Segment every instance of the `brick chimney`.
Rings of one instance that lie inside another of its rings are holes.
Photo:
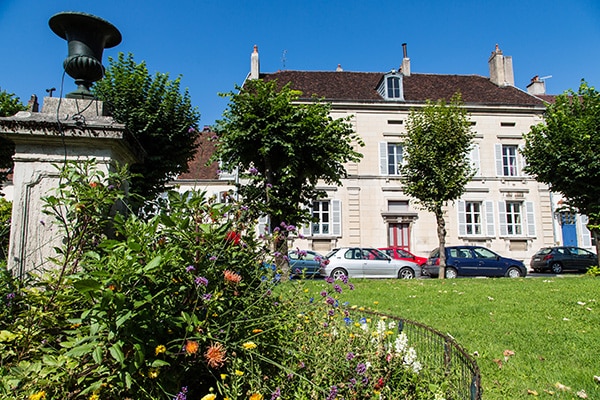
[[[410,76],[411,72],[410,67],[410,58],[408,58],[407,53],[407,44],[403,42],[402,46],[403,50],[403,57],[402,64],[400,68],[402,75],[406,76]]]
[[[538,75],[537,75],[532,78],[530,83],[527,86],[527,91],[529,94],[536,95],[546,95],[545,82],[542,78],[541,80]]]
[[[251,55],[251,67],[249,79],[259,79],[260,69],[258,50],[258,49],[257,45],[254,45],[254,49],[252,54]]]
[[[488,61],[490,73],[490,80],[495,84],[499,86],[514,86],[514,76],[511,56],[504,56],[497,43],[495,49],[492,53]]]

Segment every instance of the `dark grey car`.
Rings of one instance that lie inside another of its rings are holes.
[[[593,253],[587,250],[581,248],[570,246],[559,246],[557,247],[546,247],[541,249],[532,256],[530,263],[530,267],[536,272],[549,271],[558,274],[565,270],[574,270],[584,272],[590,267],[598,265],[598,257]]]

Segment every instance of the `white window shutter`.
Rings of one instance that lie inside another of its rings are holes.
[[[495,227],[494,214],[493,201],[485,201],[484,205],[485,207],[485,213],[486,233],[487,237],[495,237]]]
[[[474,144],[470,152],[470,154],[471,166],[474,172],[474,176],[481,176],[480,165],[479,145],[478,144]]]
[[[465,236],[466,234],[466,226],[465,205],[465,201],[463,200],[458,200],[457,204],[458,218],[458,235],[461,236]]]
[[[591,234],[587,227],[587,224],[589,220],[587,216],[585,215],[580,215],[580,218],[579,218],[582,236],[582,244],[581,242],[582,247],[591,247]]]
[[[500,235],[503,236],[507,236],[508,234],[506,216],[506,206],[505,202],[501,201],[498,202],[498,207],[500,231]]]
[[[302,225],[301,230],[302,228],[301,232],[304,237],[308,237],[312,235],[311,222],[307,222],[306,224]],[[304,206],[304,208],[308,209],[309,213],[311,216],[312,218],[312,207],[308,207]]]
[[[523,143],[518,146],[518,152],[517,156],[518,164],[518,176],[524,176],[528,175],[524,172],[525,165],[526,167],[526,160],[522,153],[524,147]]]
[[[536,235],[535,228],[535,219],[534,206],[533,202],[525,202],[526,213],[527,227],[527,235],[531,237],[535,236]]]
[[[331,200],[331,205],[332,231],[332,235],[337,236],[341,236],[341,200]]]
[[[387,142],[380,142],[379,145],[379,163],[380,175],[388,175],[388,171],[387,166],[388,163],[387,158]]]
[[[503,169],[502,146],[502,144],[498,143],[497,143],[495,145],[495,154],[496,174],[498,176],[504,176]]]
[[[264,215],[266,216],[260,216],[258,220],[258,234],[260,235],[264,235],[270,232],[266,231],[269,229],[269,220],[268,216]]]

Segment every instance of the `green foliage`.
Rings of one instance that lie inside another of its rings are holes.
[[[589,268],[588,269],[586,273],[588,275],[593,276],[595,277],[600,276],[600,267],[598,266],[593,266]]]
[[[301,93],[291,89],[290,83],[278,90],[275,81],[249,80],[243,87],[236,87],[237,91],[221,95],[230,98],[229,107],[225,112],[223,120],[217,122],[216,131],[218,135],[214,160],[221,160],[223,169],[233,171],[238,167],[242,178],[239,189],[240,193],[255,215],[270,215],[273,228],[284,222],[291,225],[299,225],[310,217],[307,208],[316,199],[324,196],[324,192],[316,189],[316,183],[321,179],[328,183],[339,184],[346,173],[344,162],[358,162],[362,155],[354,150],[354,145],[363,146],[362,140],[354,133],[348,118],[335,120],[330,117],[330,104],[315,100],[307,104],[296,103]]]
[[[556,97],[555,104],[548,104],[543,123],[532,127],[531,131],[525,135],[525,145],[522,152],[528,162],[524,170],[533,175],[538,181],[548,184],[551,190],[562,194],[569,205],[589,217],[588,227],[597,239],[600,232],[600,181],[597,174],[600,169],[600,93],[583,80],[577,93],[570,91]]]
[[[429,102],[422,110],[412,110],[407,123],[407,136],[403,143],[405,155],[401,171],[404,185],[403,191],[416,199],[427,210],[436,213],[439,208],[449,201],[456,200],[464,193],[465,187],[472,176],[468,153],[471,148],[474,135],[471,131],[465,108],[463,107],[460,95],[456,94],[448,105],[443,100],[436,103]]]
[[[109,66],[106,70],[105,77],[94,85],[94,93],[109,105],[113,116],[119,122],[125,124],[126,128],[141,143],[147,154],[143,163],[132,167],[132,172],[140,175],[132,179],[132,190],[146,198],[152,198],[164,190],[165,184],[176,175],[187,171],[187,163],[193,158],[196,148],[196,140],[199,134],[198,123],[200,117],[196,108],[191,106],[191,100],[187,89],[181,92],[181,76],[171,81],[168,74],[158,73],[151,77],[145,63],[136,64],[132,54],[125,55],[121,52],[117,59],[109,58]]]
[[[10,141],[0,136],[0,188],[7,175],[12,169],[13,165],[12,156],[14,153],[14,144]],[[0,117],[7,117],[16,114],[17,112],[26,110],[26,106],[21,103],[19,98],[12,94],[0,89]]]
[[[6,260],[8,256],[8,248],[10,233],[11,218],[12,208],[12,203],[0,197],[0,260]]]
[[[272,270],[272,257],[264,251],[264,243],[253,237],[254,225],[247,225],[242,205],[217,203],[200,193],[169,192],[167,201],[157,206],[155,215],[142,219],[133,214],[114,213],[111,206],[126,201],[122,173],[101,174],[90,163],[66,165],[57,194],[47,197],[47,209],[64,227],[67,237],[62,253],[62,268],[31,276],[23,283],[14,280],[4,267],[0,276],[0,292],[3,304],[0,315],[0,397],[39,399],[153,399],[245,398],[256,399],[277,398],[322,399],[336,391],[349,399],[378,399],[381,392],[388,398],[426,399],[444,391],[445,382],[429,381],[408,342],[394,348],[398,336],[384,322],[348,321],[348,310],[341,305],[342,284],[351,289],[353,284],[328,281],[329,288],[317,300],[311,299],[301,285],[290,284],[293,291],[289,296],[274,296],[273,289],[279,287],[280,276]]]

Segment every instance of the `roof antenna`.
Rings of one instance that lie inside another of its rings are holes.
[[[287,50],[283,50],[282,59],[281,58],[282,64],[282,69],[285,70],[286,70],[286,60]]]

